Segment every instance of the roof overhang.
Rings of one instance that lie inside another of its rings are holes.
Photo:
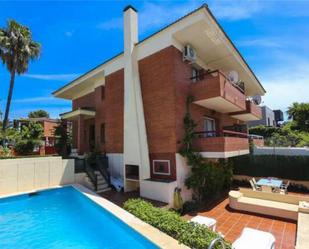
[[[91,110],[79,109],[76,110],[72,111],[61,114],[60,115],[61,118],[67,120],[74,120],[81,116],[85,119],[95,118],[95,111]]]
[[[245,94],[248,96],[257,95],[265,95],[265,90],[253,72],[240,53],[216,20],[206,4],[197,9],[141,41],[137,45],[137,53],[138,61],[168,46],[173,46],[181,50],[186,44],[190,44],[197,50],[198,56],[197,63],[204,68],[209,69],[219,69],[225,72],[232,70],[236,70],[239,74],[242,81],[244,81],[246,90]],[[101,85],[105,85],[105,76],[123,68],[124,67],[123,52],[104,62],[100,65],[81,76],[53,93],[55,97],[67,99],[75,99],[93,91],[97,87]]]

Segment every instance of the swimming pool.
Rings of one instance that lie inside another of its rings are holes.
[[[142,249],[146,248],[153,249],[158,247],[103,208],[72,187],[66,187],[41,191],[34,194],[27,194],[0,199],[0,249],[30,249],[34,248],[65,249],[92,249],[96,248],[105,249],[118,249],[122,248],[131,249]]]

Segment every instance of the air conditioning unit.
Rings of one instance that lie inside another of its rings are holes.
[[[192,46],[188,44],[184,48],[183,55],[183,59],[184,61],[188,61],[192,63],[196,61],[197,56],[196,51]]]

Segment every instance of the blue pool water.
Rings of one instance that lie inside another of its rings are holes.
[[[25,195],[0,199],[0,248],[3,249],[66,249],[94,249],[98,248],[103,249],[142,249],[146,248],[153,249],[158,247],[136,232],[113,215],[92,201],[72,187],[64,187],[64,188],[41,191],[36,195],[31,196]]]

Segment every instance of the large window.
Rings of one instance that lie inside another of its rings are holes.
[[[103,122],[100,127],[100,141],[101,143],[105,143],[105,125]]]
[[[211,136],[211,137],[216,135],[216,126],[215,119],[209,118],[210,117],[205,117],[204,122],[204,126],[205,136],[207,137]]]

